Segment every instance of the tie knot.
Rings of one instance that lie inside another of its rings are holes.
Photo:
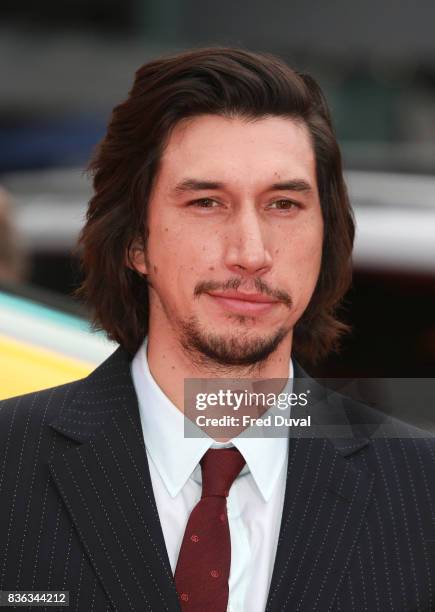
[[[235,448],[227,448],[223,449],[209,449],[204,455],[201,461],[202,477],[202,498],[213,496],[227,497],[230,489],[233,483],[245,464],[245,460],[239,451]]]

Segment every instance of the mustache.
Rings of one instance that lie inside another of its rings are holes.
[[[194,296],[197,297],[204,293],[215,291],[237,290],[241,288],[250,291],[253,287],[259,293],[272,297],[288,306],[290,308],[293,304],[291,296],[285,291],[278,289],[273,289],[269,287],[267,283],[260,278],[251,279],[247,282],[239,278],[234,278],[222,283],[215,281],[203,281],[198,283],[195,287],[194,292]]]

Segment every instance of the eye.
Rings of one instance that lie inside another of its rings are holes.
[[[214,208],[218,206],[219,204],[217,201],[210,198],[202,198],[193,201],[189,203],[189,206],[192,206],[200,208]]]
[[[295,209],[296,208],[300,208],[300,205],[296,202],[289,200],[285,199],[281,199],[273,202],[266,207],[269,208],[277,210],[283,210],[283,211]]]

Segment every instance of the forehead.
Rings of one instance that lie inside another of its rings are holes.
[[[169,180],[178,180],[184,174],[207,178],[212,177],[221,180],[229,180],[244,177],[272,179],[295,176],[313,182],[315,173],[315,157],[310,134],[306,125],[294,119],[275,116],[252,120],[239,117],[230,118],[214,115],[204,115],[183,120],[177,124],[171,133],[161,159],[160,177]]]

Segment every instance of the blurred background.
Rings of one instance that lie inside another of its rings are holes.
[[[343,0],[294,2],[254,0],[236,2],[203,0],[49,0],[43,2],[3,0],[0,11],[0,184],[5,191],[0,192],[0,275],[3,291],[3,324],[0,299],[0,337],[32,342],[19,321],[10,318],[22,305],[35,304],[80,322],[87,314],[69,297],[81,279],[76,258],[72,252],[92,188],[83,172],[96,144],[103,135],[113,106],[127,96],[135,71],[142,63],[161,54],[206,45],[232,45],[279,54],[294,68],[311,73],[321,84],[329,100],[344,157],[347,180],[358,226],[355,253],[355,279],[343,306],[343,318],[354,327],[340,354],[331,356],[313,372],[323,376],[359,376],[434,377],[435,369],[435,4],[430,0],[375,1]],[[46,330],[37,337],[48,351],[62,350],[48,341]],[[88,369],[92,360],[88,355],[70,355]],[[107,345],[93,357],[97,361],[114,347]]]

